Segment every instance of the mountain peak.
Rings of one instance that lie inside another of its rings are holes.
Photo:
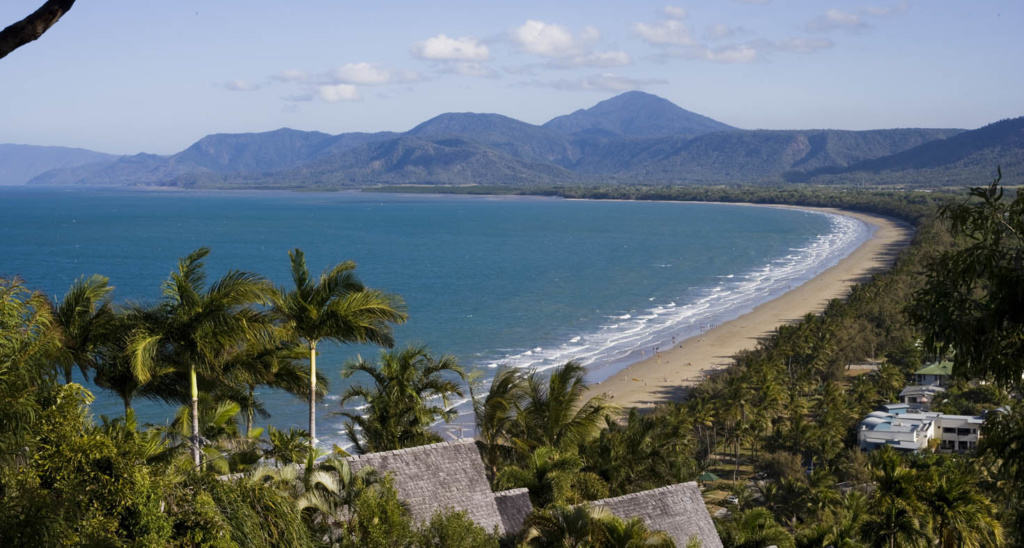
[[[490,113],[452,112],[441,114],[421,123],[409,130],[408,134],[423,137],[459,135],[484,131],[504,131],[509,128],[536,127],[503,115]]]
[[[542,126],[564,134],[598,130],[623,137],[637,138],[675,136],[691,137],[711,132],[733,130],[733,127],[704,116],[686,110],[659,96],[640,91],[629,91],[600,102],[590,108],[578,110],[571,114],[556,117]]]

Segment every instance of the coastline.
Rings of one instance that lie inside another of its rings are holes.
[[[777,326],[795,321],[807,314],[821,312],[830,300],[847,296],[850,288],[872,274],[883,271],[892,264],[898,251],[908,244],[914,230],[903,222],[882,216],[838,209],[780,205],[776,207],[828,212],[855,218],[872,226],[875,230],[871,237],[836,264],[815,277],[774,299],[758,305],[750,312],[700,334],[676,343],[673,347],[630,365],[589,388],[592,393],[605,393],[611,397],[611,402],[624,408],[634,407],[649,408],[659,403],[679,400],[685,393],[685,388],[697,384],[709,372],[727,367],[733,363],[732,356],[743,350],[753,348],[759,339],[771,333]]]

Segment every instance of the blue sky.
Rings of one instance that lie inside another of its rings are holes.
[[[136,0],[82,0],[43,37],[0,60],[0,142],[74,146],[115,153],[176,153],[207,133],[262,131],[285,127],[328,132],[403,130],[440,113],[454,111],[495,112],[538,124],[630,89],[641,89],[669,99],[682,107],[742,128],[799,128],[978,127],[999,119],[1024,115],[1024,1],[937,1],[719,0],[699,2],[597,1],[480,1],[388,2],[247,0],[144,2]],[[4,0],[0,5],[0,26],[21,19],[41,4],[41,0]]]

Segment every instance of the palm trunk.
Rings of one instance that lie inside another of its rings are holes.
[[[192,447],[191,448],[194,464],[197,469],[201,467],[199,440],[200,440],[199,429],[198,396],[198,391],[196,374],[194,366],[190,366],[189,375],[190,373],[191,405]]]
[[[127,420],[127,416],[131,410],[131,406],[129,398],[123,396],[122,401],[123,399],[124,409],[124,416]]]
[[[310,349],[310,387],[309,410],[309,430],[310,450],[311,454],[315,449],[317,441],[316,438],[316,411],[315,407],[316,403],[316,341],[310,341],[309,345]]]
[[[250,384],[248,393],[249,397],[249,404],[246,410],[245,425],[245,437],[249,438],[254,416],[254,389]]]

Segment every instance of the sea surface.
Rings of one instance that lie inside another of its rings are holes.
[[[210,280],[232,268],[261,273],[280,285],[290,284],[287,250],[302,248],[314,273],[345,259],[358,262],[357,273],[366,285],[403,296],[411,319],[395,330],[399,345],[426,344],[435,354],[452,353],[465,367],[488,373],[500,366],[545,370],[576,358],[588,367],[590,381],[599,381],[654,350],[745,313],[832,266],[870,236],[871,227],[853,218],[794,209],[717,204],[567,200],[551,198],[276,192],[144,191],[0,187],[0,277],[20,276],[27,285],[59,298],[77,277],[97,273],[110,277],[117,301],[155,302],[175,261],[201,245],[213,249],[206,262]],[[330,394],[320,406],[317,432],[327,441],[343,443],[338,399],[347,382],[338,375],[343,363],[357,354],[376,357],[377,348],[327,345],[317,364],[330,380]],[[288,394],[264,389],[259,394],[272,414],[268,422],[279,427],[306,425],[306,404]],[[141,420],[160,424],[169,420],[173,411],[163,404],[137,402]],[[122,407],[117,397],[95,388],[94,414],[119,415]]]

